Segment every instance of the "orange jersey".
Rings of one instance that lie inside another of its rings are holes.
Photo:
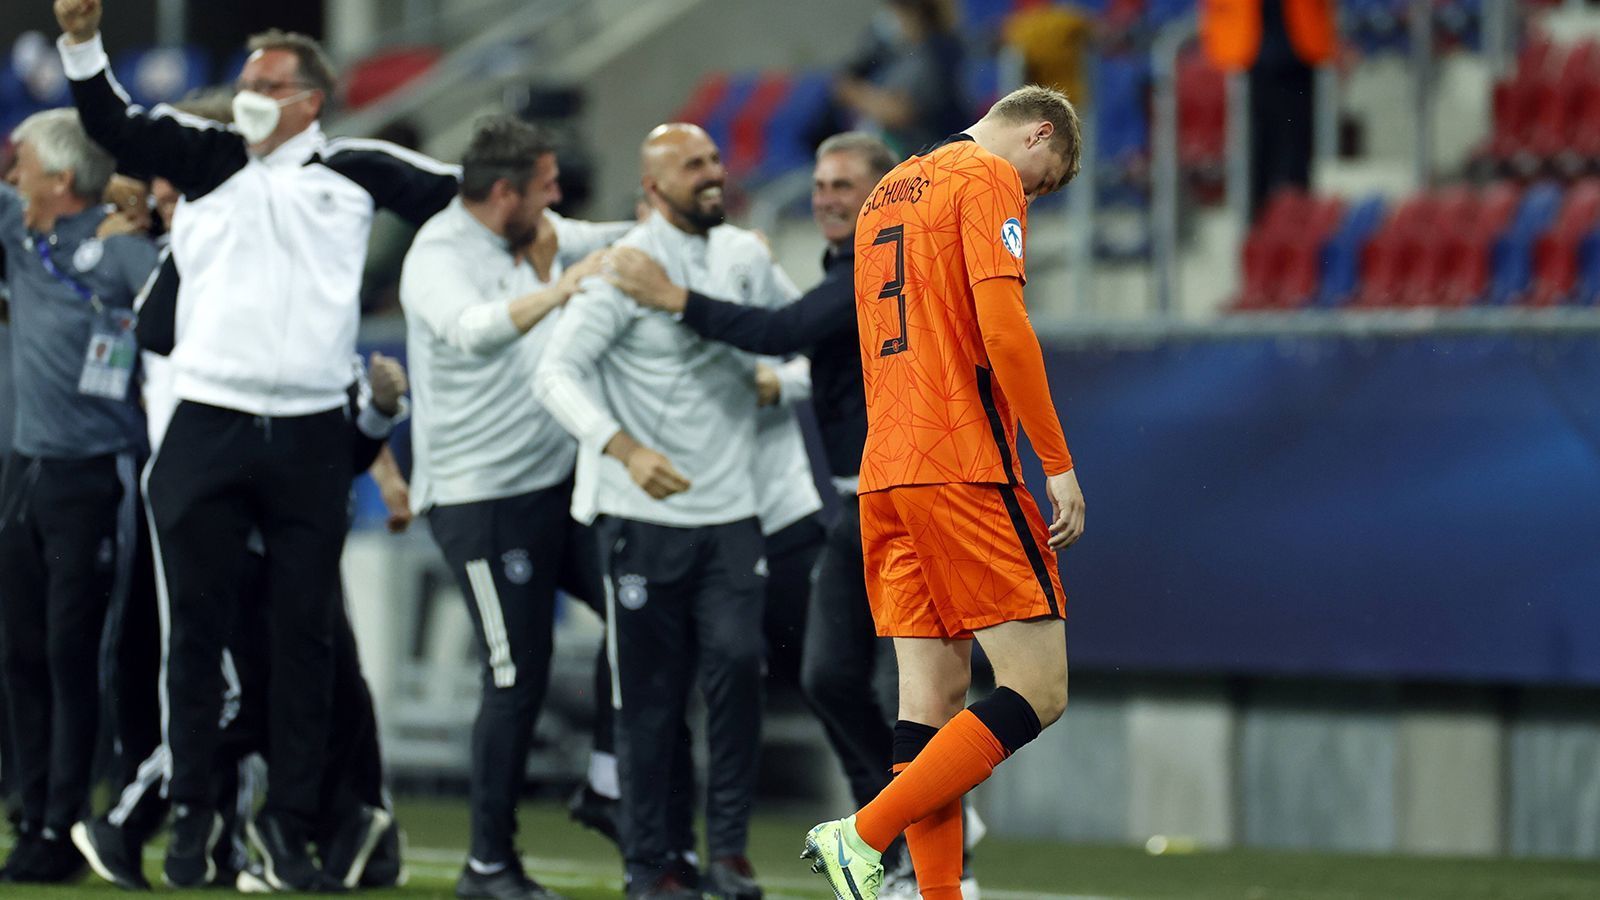
[[[860,212],[855,239],[855,289],[869,425],[860,472],[861,493],[914,484],[1021,482],[1016,445],[1017,420],[992,374],[977,318],[972,285],[994,277],[1024,278],[1025,199],[1019,175],[1012,165],[964,136],[902,163],[883,178]]]

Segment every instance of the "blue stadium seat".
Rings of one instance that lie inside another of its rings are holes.
[[[832,74],[826,71],[815,71],[799,74],[794,78],[788,95],[766,125],[766,155],[752,176],[757,180],[766,180],[789,171],[809,166],[812,161],[812,149],[809,143],[809,132],[828,103]]]
[[[731,147],[732,126],[739,113],[753,94],[761,79],[760,73],[745,72],[731,75],[727,91],[702,125],[720,149]]]
[[[1574,302],[1579,305],[1594,306],[1600,303],[1600,227],[1586,235],[1579,243],[1577,284],[1574,293]]]
[[[1354,204],[1347,212],[1344,220],[1322,250],[1320,262],[1321,279],[1319,289],[1312,302],[1316,307],[1331,308],[1345,305],[1354,297],[1360,284],[1362,253],[1367,243],[1384,220],[1387,205],[1381,196],[1373,196]]]
[[[189,93],[210,83],[210,63],[207,54],[198,47],[173,48],[158,47],[121,53],[113,66],[119,80],[135,102],[147,107],[179,100]]]
[[[962,63],[961,83],[965,106],[976,114],[992,105],[1000,97],[1001,77],[999,59],[992,54],[982,54],[969,52],[964,55]]]
[[[1097,155],[1102,164],[1115,167],[1126,163],[1129,157],[1144,156],[1149,150],[1149,126],[1146,110],[1146,92],[1150,76],[1150,67],[1147,59],[1138,53],[1101,57],[1094,66],[1093,79],[1095,138]]]
[[[971,35],[977,32],[990,33],[1001,27],[1016,5],[1016,0],[960,0],[958,13],[959,29],[963,34]]]
[[[1196,13],[1196,0],[1147,0],[1144,19],[1146,26],[1152,30],[1159,30],[1167,25]]]
[[[1533,248],[1536,241],[1550,226],[1562,204],[1563,194],[1557,185],[1545,183],[1530,188],[1525,194],[1509,227],[1494,243],[1491,258],[1491,279],[1483,301],[1488,304],[1502,305],[1520,302],[1531,290],[1533,275]]]

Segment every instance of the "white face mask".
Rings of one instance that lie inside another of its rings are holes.
[[[250,146],[259,143],[271,135],[279,123],[282,108],[299,101],[310,95],[313,91],[307,90],[280,101],[263,94],[251,91],[240,91],[233,97],[232,106],[235,126]]]

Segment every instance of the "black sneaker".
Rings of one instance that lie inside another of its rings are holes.
[[[224,824],[221,816],[212,810],[180,805],[175,810],[170,840],[163,868],[163,881],[167,886],[180,889],[201,888],[209,885],[217,878],[217,870],[212,853],[222,833]]]
[[[63,884],[81,879],[88,869],[83,856],[73,845],[67,833],[58,833],[48,828],[42,832],[40,846],[29,871],[29,882],[46,884]]]
[[[620,848],[620,836],[618,824],[618,811],[621,801],[601,796],[586,783],[576,790],[568,802],[569,818],[585,827],[598,832]]]
[[[341,892],[344,885],[324,876],[308,851],[308,842],[302,833],[275,813],[262,811],[247,826],[247,832],[251,845],[261,857],[266,882],[275,890]]]
[[[650,885],[636,885],[631,883],[627,886],[626,895],[627,900],[701,900],[702,894],[699,889],[689,887],[676,872],[668,871]]]
[[[142,870],[142,846],[131,840],[127,833],[102,817],[82,821],[72,826],[71,837],[73,843],[97,876],[125,890],[136,891],[149,891],[151,887]]]
[[[756,880],[754,868],[744,855],[714,859],[705,871],[701,886],[704,896],[721,900],[761,900],[764,892]]]
[[[340,824],[324,847],[319,846],[319,855],[324,875],[338,882],[348,890],[360,886],[363,873],[378,842],[389,829],[393,820],[391,815],[381,808],[361,806],[351,818]]]
[[[465,867],[455,886],[455,895],[464,900],[566,900],[562,896],[544,887],[526,875],[518,858],[491,874],[478,873],[469,862]]]
[[[404,862],[406,839],[402,829],[396,821],[383,833],[368,860],[360,880],[360,886],[364,888],[393,888],[404,887],[409,879],[409,874]]]
[[[15,831],[16,839],[3,867],[0,867],[0,883],[15,883],[32,881],[31,874],[43,849],[43,841],[36,827],[20,824]]]

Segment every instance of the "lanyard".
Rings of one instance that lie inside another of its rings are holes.
[[[95,294],[87,287],[61,270],[54,261],[47,240],[37,240],[30,237],[29,241],[33,246],[40,261],[46,271],[63,284],[67,286],[98,312],[104,311],[102,305]]]

